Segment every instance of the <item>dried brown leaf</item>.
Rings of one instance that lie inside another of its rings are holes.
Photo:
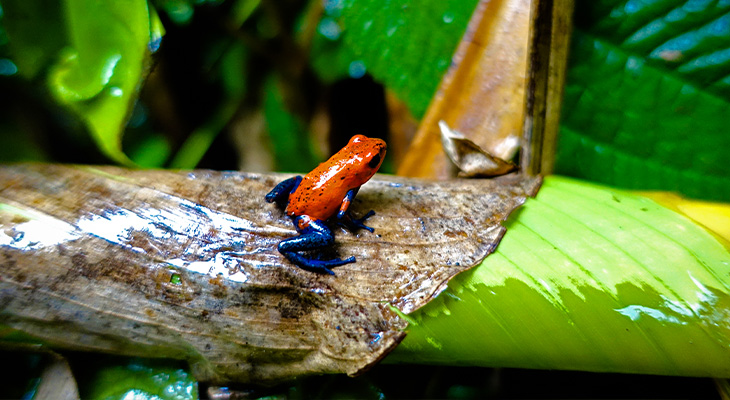
[[[464,35],[452,59],[451,66],[445,74],[421,124],[407,156],[399,167],[398,175],[439,178],[444,179],[452,176],[449,162],[442,150],[438,122],[444,120],[451,128],[460,131],[481,148],[502,159],[511,159],[519,148],[524,118],[524,100],[527,63],[531,0],[481,0],[473,13]]]
[[[499,159],[510,160],[521,147],[521,169],[528,174],[547,174],[551,172],[555,141],[558,127],[573,4],[573,0],[480,0],[473,14],[464,35],[422,121],[408,153],[398,168],[399,175],[446,179],[453,176],[453,171],[443,151],[439,138],[439,121],[444,121],[453,129],[462,133],[479,147]]]
[[[503,175],[515,169],[516,165],[492,155],[464,136],[459,132],[451,130],[444,121],[440,121],[439,125],[441,132],[441,141],[446,154],[458,170],[458,176],[466,178],[483,177],[490,177]]]
[[[74,400],[80,398],[75,378],[67,361],[56,354],[44,369],[41,375],[39,384],[35,391],[34,399],[39,400]]]
[[[510,175],[490,180],[463,180],[440,182],[378,176],[363,187],[352,207],[357,214],[373,209],[378,213],[368,221],[376,233],[362,231],[356,234],[337,228],[335,252],[342,256],[357,256],[357,262],[336,268],[336,276],[314,274],[291,265],[275,250],[278,242],[296,233],[282,211],[264,201],[264,195],[285,176],[205,171],[184,172],[127,170],[113,167],[94,168],[51,165],[20,165],[0,168],[0,309],[0,323],[31,334],[53,347],[140,356],[188,359],[197,378],[204,381],[269,383],[307,374],[344,372],[355,376],[379,360],[403,339],[407,323],[395,310],[408,313],[422,306],[444,289],[450,277],[477,264],[494,249],[506,229],[499,224],[537,188],[541,180]]]

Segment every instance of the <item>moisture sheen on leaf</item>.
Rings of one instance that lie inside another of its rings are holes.
[[[407,323],[397,312],[411,313],[425,304],[445,288],[448,280],[482,261],[496,246],[506,229],[500,223],[538,187],[541,180],[513,175],[494,179],[441,182],[380,177],[363,186],[352,205],[356,214],[372,209],[378,213],[367,221],[376,233],[336,230],[336,254],[357,257],[357,262],[336,268],[336,276],[314,274],[291,265],[275,250],[278,242],[296,233],[282,211],[264,201],[264,195],[285,176],[204,171],[184,172],[150,171],[44,165],[24,165],[0,168],[0,256],[4,267],[0,272],[0,323],[27,333],[54,347],[98,351],[137,356],[156,356],[189,360],[198,379],[215,382],[269,382],[307,374],[342,372],[355,375],[379,360],[402,340]]]
[[[479,266],[455,278],[438,298],[410,316],[409,335],[389,359],[395,361],[510,367],[695,376],[730,377],[730,250],[698,224],[648,198],[620,190],[559,177],[547,177],[537,197],[529,201],[506,222],[509,231],[496,251]]]

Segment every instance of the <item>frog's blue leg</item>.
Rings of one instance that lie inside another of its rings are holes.
[[[296,177],[289,178],[283,181],[278,184],[265,196],[265,200],[270,203],[276,202],[279,205],[286,205],[285,203],[288,199],[289,194],[293,193],[302,181],[302,176],[294,176]]]
[[[364,221],[375,214],[375,210],[371,210],[359,219],[353,218],[352,213],[348,211],[338,222],[343,225],[348,229],[353,232],[359,229],[364,229],[374,233],[374,228],[365,225]]]
[[[354,257],[349,257],[345,259],[318,260],[306,258],[297,252],[301,251],[314,250],[330,246],[334,243],[334,236],[331,230],[327,227],[323,221],[314,220],[309,222],[309,225],[303,229],[298,229],[300,235],[284,240],[278,244],[278,248],[279,252],[296,265],[303,269],[318,273],[335,274],[330,268],[354,262],[356,261]],[[293,222],[297,227],[297,217]]]
[[[339,224],[344,226],[351,231],[355,231],[358,229],[365,229],[374,233],[374,229],[365,225],[364,221],[376,213],[371,209],[366,215],[359,219],[353,218],[351,213],[349,210],[349,206],[360,188],[358,188],[348,191],[343,201],[337,216],[337,221]]]

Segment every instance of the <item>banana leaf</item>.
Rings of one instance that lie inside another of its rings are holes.
[[[678,212],[677,204],[665,206],[645,196],[562,177],[551,176],[546,178],[539,193],[506,221],[508,232],[496,251],[475,268],[460,275],[432,302],[409,316],[409,334],[387,361],[482,366],[557,369],[730,378],[730,254],[727,238],[718,227],[716,232]],[[713,220],[730,220],[730,206],[683,201],[680,206],[711,226]]]

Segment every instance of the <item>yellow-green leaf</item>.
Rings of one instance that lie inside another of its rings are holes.
[[[548,177],[536,199],[531,200],[507,221],[508,231],[497,250],[478,267],[455,278],[436,300],[411,315],[413,321],[408,335],[391,360],[469,365],[630,372],[694,376],[730,377],[730,252],[718,239],[692,220],[643,196],[559,177]]]

